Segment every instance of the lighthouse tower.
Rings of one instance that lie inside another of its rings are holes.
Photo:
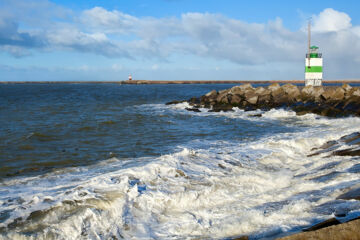
[[[311,46],[310,44],[311,38],[310,22],[309,21],[308,30],[308,53],[306,54],[305,63],[305,86],[310,86],[308,85],[316,86],[320,86],[322,85],[323,73],[323,63],[322,54],[318,52],[319,47],[315,46]]]

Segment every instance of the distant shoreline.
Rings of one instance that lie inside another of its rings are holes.
[[[300,84],[304,83],[304,80],[196,80],[170,81],[148,80],[134,80],[130,81],[126,80],[127,81],[0,81],[0,84],[126,84],[131,85],[136,84],[134,85],[145,84],[243,84],[247,83],[258,84],[285,83]],[[335,84],[348,83],[348,84],[355,83],[360,83],[360,79],[356,80],[324,80],[323,83],[327,84],[331,83]]]

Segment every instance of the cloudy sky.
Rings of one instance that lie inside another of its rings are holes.
[[[0,81],[62,81],[97,80],[110,81],[125,80],[130,72],[135,79],[158,80],[261,80],[304,79],[304,61],[307,45],[307,36],[306,27],[308,19],[312,18],[313,44],[319,46],[324,58],[324,79],[360,79],[360,18],[358,14],[360,3],[354,0],[341,1],[327,0],[308,1],[228,0],[82,0],[0,0]]]

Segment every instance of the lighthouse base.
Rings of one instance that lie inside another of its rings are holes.
[[[306,79],[305,82],[305,86],[322,86],[322,79]]]

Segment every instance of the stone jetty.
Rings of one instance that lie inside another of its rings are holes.
[[[254,110],[258,109],[267,110],[274,108],[282,108],[291,109],[299,115],[310,113],[318,114],[323,116],[334,117],[338,117],[351,115],[360,116],[360,88],[352,87],[348,84],[345,84],[340,87],[324,86],[326,87],[315,87],[311,86],[301,87],[291,84],[286,84],[281,86],[277,83],[273,83],[267,87],[260,87],[254,88],[250,83],[241,85],[232,87],[232,88],[219,91],[214,90],[200,97],[194,97],[186,101],[192,106],[186,110],[199,112],[201,108],[207,108],[209,112],[233,111],[233,107],[237,107],[246,111]],[[185,101],[174,101],[166,104],[174,104]]]

